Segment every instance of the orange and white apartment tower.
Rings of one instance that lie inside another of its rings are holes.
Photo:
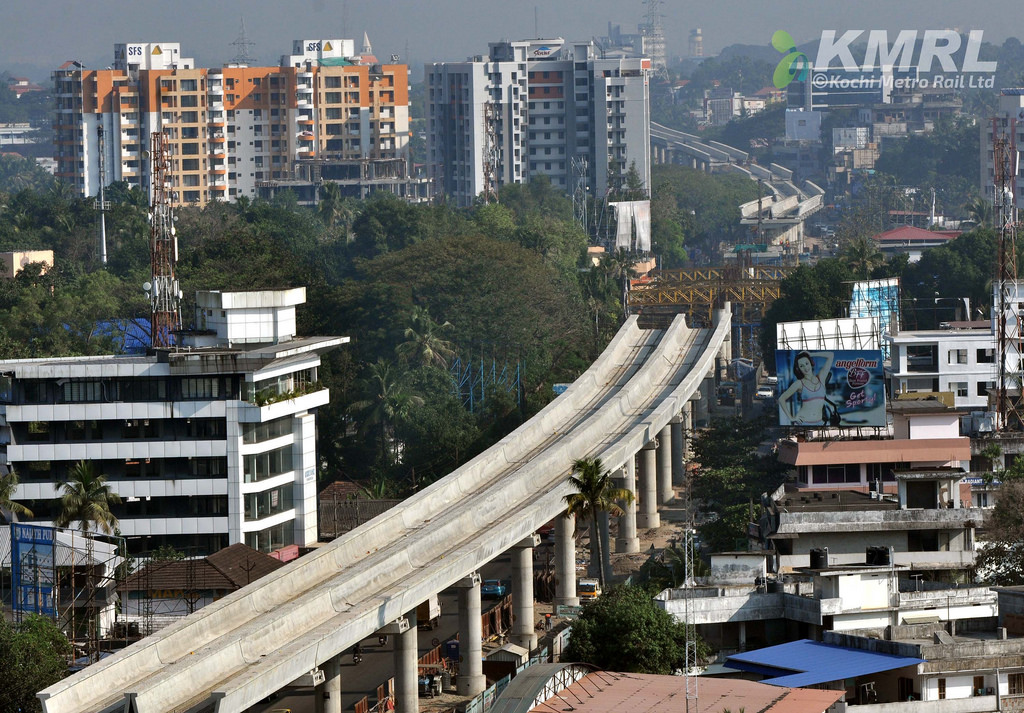
[[[407,159],[409,132],[408,70],[405,64],[381,64],[368,52],[356,54],[353,40],[295,40],[292,54],[283,56],[279,67],[226,66],[218,68],[196,68],[192,59],[181,56],[179,43],[116,43],[112,67],[98,71],[70,60],[53,73],[56,104],[55,139],[56,176],[74,186],[83,197],[98,194],[101,174],[100,147],[104,155],[102,174],[107,184],[121,180],[148,190],[150,180],[146,158],[152,132],[163,132],[171,155],[172,204],[204,206],[210,200],[233,200],[241,196],[254,197],[261,182],[293,179],[298,166],[319,161]]]

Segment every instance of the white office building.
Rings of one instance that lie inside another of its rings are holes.
[[[634,165],[645,188],[650,184],[649,58],[602,59],[594,42],[570,42],[557,38],[548,40],[505,41],[490,43],[488,55],[457,62],[436,62],[425,66],[427,100],[428,173],[435,183],[435,192],[441,191],[459,206],[471,206],[480,194],[495,192],[502,185],[527,182],[536,176],[548,176],[553,184],[571,194],[581,182],[592,195],[602,199],[608,191],[622,185],[629,170]]]
[[[123,501],[113,509],[132,552],[151,551],[164,544],[204,554],[241,541],[265,553],[293,544],[307,547],[317,540],[315,410],[329,402],[329,391],[321,387],[317,376],[321,354],[349,340],[341,337],[297,337],[294,308],[305,301],[305,287],[278,291],[196,293],[198,331],[182,335],[179,346],[136,357],[103,356],[0,361],[0,467],[15,468],[21,481],[12,498],[29,506],[41,524],[47,524],[57,515],[59,486],[77,461],[90,461]]]

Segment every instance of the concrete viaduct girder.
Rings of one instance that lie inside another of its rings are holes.
[[[185,713],[202,710],[239,713],[414,609],[417,605],[509,549],[564,510],[563,498],[571,491],[565,479],[573,458],[600,457],[610,469],[620,468],[679,414],[714,368],[719,351],[728,348],[730,328],[729,310],[722,310],[713,329],[690,329],[679,316],[666,331],[641,330],[632,316],[589,370],[536,416],[472,461],[370,522],[152,636],[40,692],[44,713]]]

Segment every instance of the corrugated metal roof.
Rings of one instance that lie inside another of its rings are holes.
[[[854,678],[865,675],[917,665],[926,662],[922,659],[848,648],[804,639],[731,656],[725,661],[728,667],[760,674],[768,677],[762,682],[770,685],[788,687],[801,687]]]
[[[681,711],[686,708],[687,680],[681,676],[610,672],[594,672],[559,692],[554,700],[549,700],[531,709],[531,713],[547,713],[570,709],[580,713],[606,713],[664,711]],[[755,711],[762,713],[822,713],[843,696],[845,691],[782,689],[747,680],[700,677],[689,682],[696,687],[698,710],[716,712],[725,709]],[[504,692],[497,703],[505,696]]]

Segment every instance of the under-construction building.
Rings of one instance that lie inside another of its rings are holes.
[[[212,200],[233,200],[241,196],[254,197],[269,183],[325,176],[337,165],[358,179],[363,193],[385,189],[403,197],[416,191],[407,169],[409,130],[408,70],[406,64],[378,62],[369,51],[356,52],[353,40],[327,40],[298,40],[277,67],[255,67],[237,64],[214,68],[196,68],[192,59],[183,57],[178,43],[123,43],[115,45],[114,62],[109,69],[91,70],[76,62],[67,62],[54,72],[56,175],[86,196],[98,194],[102,171],[106,183],[121,181],[145,189],[151,184],[147,160],[151,134],[162,133],[168,146],[171,205],[203,205]],[[362,171],[368,163],[403,164],[400,170]],[[376,181],[376,173],[385,173],[387,180]]]
[[[426,65],[428,164],[428,175],[434,182],[436,192],[465,207],[504,185],[529,182],[534,177],[547,176],[555,186],[571,194],[582,179],[589,194],[602,200],[609,190],[623,185],[628,172],[634,166],[646,189],[650,182],[649,60],[645,58],[604,59],[594,42],[572,42],[558,39],[490,42],[488,56],[476,56],[463,62],[440,62]],[[573,175],[573,161],[587,165],[586,176]]]

